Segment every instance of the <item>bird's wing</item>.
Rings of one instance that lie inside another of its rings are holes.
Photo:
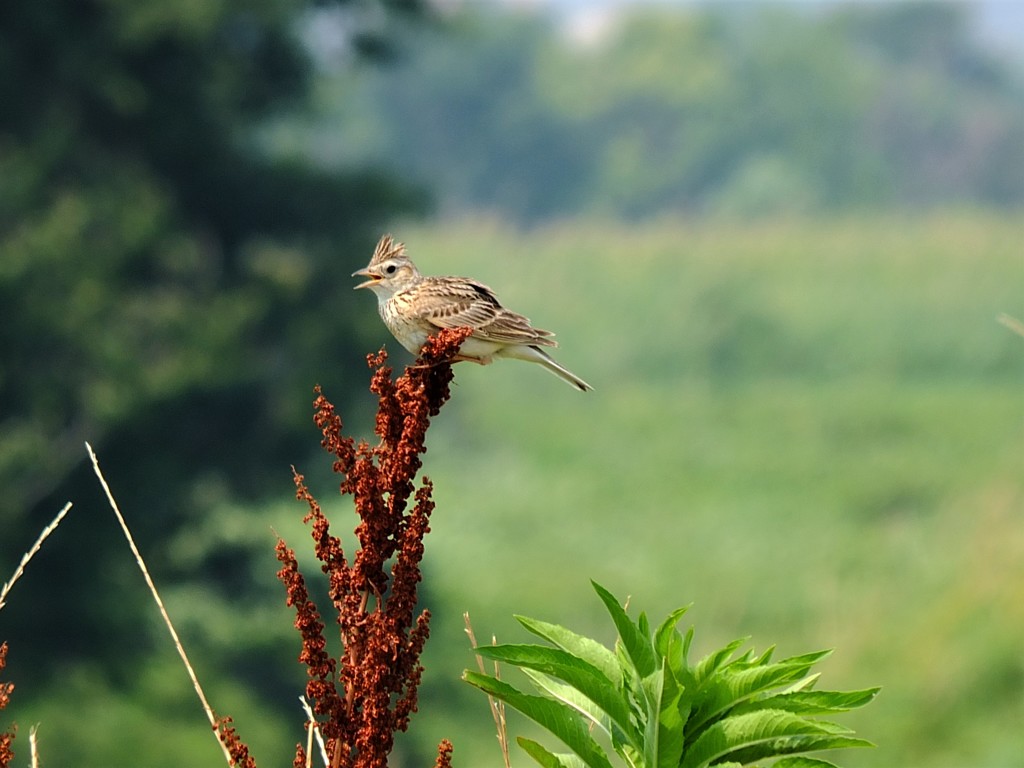
[[[557,346],[550,331],[534,328],[527,318],[502,307],[492,290],[487,286],[467,278],[445,277],[425,279],[418,287],[415,303],[420,317],[439,328],[472,327],[476,338],[503,343]]]

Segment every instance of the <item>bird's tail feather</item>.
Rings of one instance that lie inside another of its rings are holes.
[[[496,357],[501,357],[518,359],[530,362],[538,363],[555,375],[581,391],[589,391],[593,389],[589,384],[558,363],[548,354],[538,346],[530,344],[510,345],[501,348],[492,354]]]
[[[549,371],[581,391],[585,392],[594,389],[589,384],[555,361],[552,357],[542,350],[537,347],[530,347],[539,354],[535,361],[542,365]]]

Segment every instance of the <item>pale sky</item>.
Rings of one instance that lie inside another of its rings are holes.
[[[527,9],[548,9],[567,16],[569,24],[599,25],[614,17],[614,12],[628,6],[649,5],[664,6],[723,5],[728,4],[817,6],[821,7],[844,4],[894,4],[903,0],[441,0],[438,4],[451,6],[481,4],[496,4]],[[987,41],[1024,62],[1024,0],[959,0],[960,4],[976,7],[978,33]],[[587,36],[587,29],[578,30],[581,37]]]

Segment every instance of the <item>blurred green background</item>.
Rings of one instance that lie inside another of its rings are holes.
[[[39,530],[69,498],[76,505],[0,611],[0,638],[12,646],[4,678],[18,685],[0,724],[20,723],[16,747],[27,765],[29,726],[39,722],[41,755],[50,765],[219,765],[223,759],[92,474],[82,443],[92,442],[216,710],[231,715],[262,766],[288,764],[301,733],[299,644],[275,577],[273,528],[304,554],[303,507],[293,500],[289,464],[302,470],[348,542],[353,522],[310,419],[313,384],[321,383],[355,435],[370,436],[373,416],[363,356],[385,343],[397,364],[409,361],[350,279],[383,231],[394,231],[424,272],[469,274],[495,287],[506,304],[559,334],[558,359],[596,387],[583,396],[532,365],[458,366],[453,399],[433,424],[424,470],[437,485],[422,597],[434,615],[419,713],[399,743],[394,766],[430,766],[438,739],[451,738],[457,766],[501,764],[485,699],[457,680],[471,660],[461,620],[469,610],[479,639],[524,640],[511,614],[533,615],[609,641],[613,634],[586,580],[593,578],[656,618],[691,601],[699,651],[744,635],[785,655],[835,646],[823,670],[827,688],[885,687],[877,702],[846,720],[879,748],[841,756],[844,766],[1024,766],[1024,342],[995,318],[1024,315],[1024,21],[1014,3],[421,4],[417,2],[48,2],[0,6],[0,578],[6,579]]]

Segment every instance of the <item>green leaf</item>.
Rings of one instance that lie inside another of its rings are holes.
[[[729,753],[728,757],[744,765],[752,764],[764,759],[783,755],[825,750],[861,747],[874,747],[872,743],[866,740],[846,735],[824,734],[807,734],[791,736],[758,744]]]
[[[683,651],[684,662],[688,657],[689,653],[695,633],[695,629],[692,625],[687,631],[684,638]]]
[[[653,768],[660,765],[659,754],[659,719],[664,682],[664,667],[658,671],[654,672],[640,681],[641,701],[643,708],[640,724],[643,730],[643,743],[644,765]]]
[[[465,681],[513,707],[552,733],[580,757],[588,768],[613,768],[601,747],[591,736],[574,709],[561,702],[544,697],[525,694],[510,685],[490,676],[467,670],[462,674]]]
[[[761,656],[751,662],[752,666],[760,666],[767,665],[770,661],[776,647],[773,645],[765,649]]]
[[[774,763],[772,768],[839,768],[834,763],[819,759],[800,755],[798,756],[786,757]]]
[[[665,665],[662,673],[664,677],[661,700],[658,714],[657,747],[657,768],[676,768],[680,761],[684,744],[684,728],[685,718],[680,706],[683,689],[675,678],[669,666]]]
[[[481,656],[523,668],[535,670],[562,680],[595,704],[614,721],[630,740],[637,741],[638,735],[632,723],[629,705],[622,691],[597,668],[586,661],[562,649],[522,644],[507,644],[494,646],[481,646],[474,650]]]
[[[529,631],[577,657],[583,659],[597,668],[613,683],[622,684],[622,671],[614,652],[591,638],[577,634],[561,626],[517,615],[515,619]]]
[[[626,745],[642,750],[642,737],[630,715],[632,711],[629,702],[623,699],[623,712],[615,718],[611,717],[608,712],[573,686],[554,677],[532,669],[524,668],[522,670],[540,691],[567,704],[588,720],[610,735],[616,748],[620,745]]]
[[[645,637],[650,637],[652,633],[651,632],[650,624],[647,616],[645,612],[641,611],[637,620],[637,626],[640,633]]]
[[[704,680],[725,664],[737,649],[750,639],[745,637],[733,641],[721,649],[702,658],[693,668],[693,675],[698,685],[702,684]]]
[[[777,663],[784,664],[805,664],[809,667],[818,662],[832,655],[833,649],[824,649],[826,650],[817,651],[790,657],[781,660]]]
[[[732,665],[727,665],[714,673],[707,679],[694,699],[694,713],[689,724],[691,730],[697,730],[731,708],[740,704],[761,692],[776,688],[783,684],[804,676],[810,663],[802,662],[794,664],[782,662],[743,669],[734,670]]]
[[[683,690],[687,692],[687,697],[690,698],[689,694],[696,691],[698,686],[691,670],[686,662],[686,640],[678,631],[672,631],[664,640],[664,653],[661,649],[657,651],[663,662],[671,670],[674,677]]]
[[[621,733],[621,729],[614,724],[607,713],[574,687],[552,676],[524,667],[522,671],[539,691],[549,697],[563,702],[578,712],[584,718],[610,735],[614,732],[621,741],[625,739],[625,735]]]
[[[544,768],[585,768],[586,763],[574,754],[555,754],[550,752],[537,742],[523,737],[517,737],[517,744]]]
[[[820,678],[820,673],[813,673],[795,682],[782,693],[792,693],[800,691],[812,691]]]
[[[592,581],[592,585],[600,598],[604,603],[615,624],[622,644],[629,658],[641,678],[646,678],[654,672],[657,666],[653,646],[649,635],[642,633],[640,629],[629,617],[613,595],[596,582]]]
[[[739,714],[760,709],[779,709],[802,715],[810,715],[843,712],[864,706],[874,699],[881,689],[876,687],[862,690],[844,692],[836,691],[800,691],[781,693],[772,696],[743,703],[733,709],[730,714]]]
[[[674,669],[681,667],[684,661],[682,653],[683,649],[682,638],[676,627],[683,615],[692,607],[688,605],[671,612],[657,629],[655,633],[654,647],[658,655],[670,661]]]
[[[692,743],[680,768],[700,768],[718,760],[727,758],[746,763],[772,756],[819,749],[869,745],[866,741],[846,736],[849,731],[829,723],[810,720],[782,710],[763,710],[725,718],[711,725]]]

